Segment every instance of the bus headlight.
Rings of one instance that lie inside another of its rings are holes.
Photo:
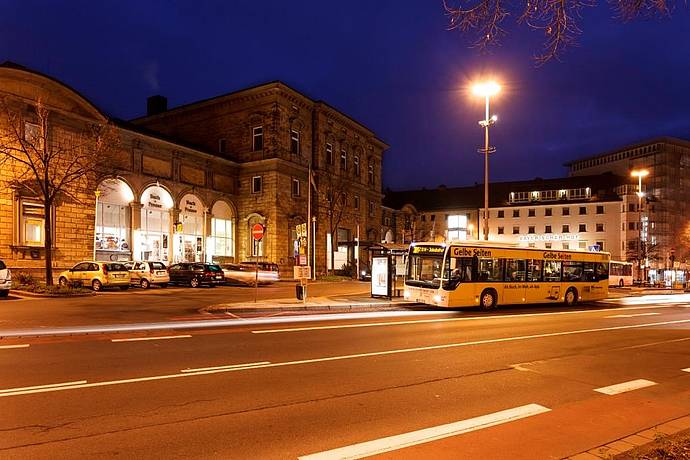
[[[442,299],[442,297],[438,294],[434,296],[433,299],[435,303],[441,303]]]
[[[409,299],[411,296],[409,291],[405,290],[403,294],[403,298],[405,299]]]

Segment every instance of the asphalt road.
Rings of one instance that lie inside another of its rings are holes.
[[[13,295],[6,299],[0,299],[0,329],[52,326],[69,326],[89,324],[111,324],[176,320],[197,317],[199,309],[209,305],[233,302],[246,302],[248,307],[252,306],[255,294],[255,288],[242,286],[226,286],[194,288],[172,286],[164,289],[153,287],[147,290],[132,288],[127,291],[108,290],[92,296],[68,298],[23,298]],[[349,281],[347,282],[320,282],[309,286],[309,296],[333,296],[363,294],[369,294],[370,283]],[[289,298],[295,298],[295,283],[283,282],[267,286],[259,286],[258,291],[258,300]]]
[[[387,313],[320,321],[294,319],[280,323],[238,320],[234,327],[135,334],[94,335],[0,342],[0,458],[296,458],[326,452],[313,458],[358,458],[377,454],[388,458],[562,458],[690,413],[690,296],[653,299],[626,298],[602,305],[586,305],[574,310],[555,307],[527,307],[504,309],[488,316],[472,311],[441,313]]]

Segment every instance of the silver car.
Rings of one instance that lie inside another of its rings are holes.
[[[12,283],[11,271],[5,264],[1,259],[0,261],[0,297],[7,297],[10,291]]]
[[[166,266],[162,262],[148,261],[134,261],[125,263],[125,264],[129,270],[131,284],[139,286],[144,289],[148,288],[152,285],[158,285],[166,288],[170,280],[169,274]]]

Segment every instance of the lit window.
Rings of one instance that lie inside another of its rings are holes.
[[[252,129],[252,151],[259,151],[263,150],[263,126],[258,126],[253,128]]]
[[[21,199],[21,236],[22,244],[28,246],[42,246],[45,242],[45,209],[44,205],[36,201],[25,200]]]
[[[252,178],[252,188],[251,192],[256,194],[262,192],[262,176],[255,176],[253,177]]]
[[[299,131],[295,130],[291,130],[291,140],[290,145],[291,153],[295,155],[300,155],[300,135]]]
[[[345,149],[341,149],[341,153],[340,168],[342,172],[347,171],[347,153]]]
[[[447,219],[448,237],[446,238],[450,241],[463,240],[467,239],[467,215],[449,215]]]

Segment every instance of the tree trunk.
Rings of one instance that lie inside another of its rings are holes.
[[[51,287],[53,284],[52,257],[52,248],[53,244],[52,233],[52,228],[53,224],[52,219],[52,201],[46,201],[44,211],[44,221],[45,223],[44,227],[45,235],[44,241],[45,257],[45,263],[46,285]]]

